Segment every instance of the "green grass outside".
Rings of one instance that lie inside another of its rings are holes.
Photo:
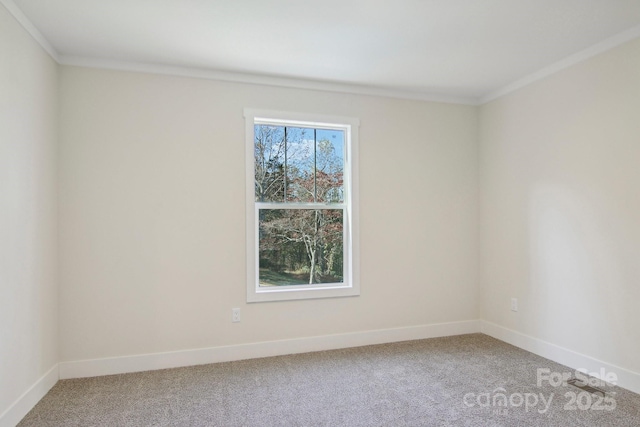
[[[267,269],[261,268],[259,273],[260,275],[259,280],[260,286],[280,286],[303,285],[307,285],[309,280],[309,273],[299,273],[277,272]],[[323,278],[323,283],[342,283],[341,277],[325,276]]]
[[[304,274],[296,274],[281,272],[277,272],[267,269],[262,269],[261,267],[260,272],[259,282],[261,286],[282,286],[301,285],[308,284],[309,277],[308,273]]]

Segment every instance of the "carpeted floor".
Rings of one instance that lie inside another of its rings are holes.
[[[606,400],[569,385],[552,386],[548,380],[537,386],[538,368],[548,369],[548,374],[574,373],[571,369],[481,334],[467,335],[329,351],[92,378],[60,381],[22,421],[21,426],[356,426],[640,426],[640,395],[615,387],[606,387]]]

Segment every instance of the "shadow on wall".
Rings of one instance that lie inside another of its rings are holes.
[[[598,200],[570,188],[557,185],[538,184],[531,193],[529,218],[530,272],[527,298],[531,305],[532,332],[535,336],[546,337],[552,342],[561,343],[574,350],[599,357],[605,357],[605,353],[596,350],[607,347],[607,354],[620,355],[620,343],[627,335],[624,330],[629,327],[624,320],[626,311],[625,286],[631,278],[624,279],[623,255],[625,236],[620,234],[621,225],[613,212],[608,212],[606,196]]]

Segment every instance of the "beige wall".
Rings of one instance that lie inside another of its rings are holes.
[[[481,275],[482,317],[497,324],[640,373],[640,285],[640,118],[640,40],[635,40],[481,107],[480,112]],[[519,297],[520,312],[514,314],[509,308],[510,297]]]
[[[56,171],[57,71],[55,62],[30,37],[1,4],[0,7],[0,415],[58,362],[56,255],[57,236],[56,215]]]
[[[477,319],[477,144],[476,107],[451,105],[82,68],[61,67],[60,177],[61,283],[60,301],[61,361],[159,352],[455,321]],[[245,304],[245,264],[244,107],[350,116],[360,119],[361,296],[349,298]],[[231,307],[242,308],[242,323],[231,324]]]

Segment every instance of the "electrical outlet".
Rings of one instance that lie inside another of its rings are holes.
[[[518,302],[517,298],[511,298],[511,311],[516,312],[518,311]]]
[[[240,322],[240,308],[233,308],[232,311],[232,322],[235,323]]]

